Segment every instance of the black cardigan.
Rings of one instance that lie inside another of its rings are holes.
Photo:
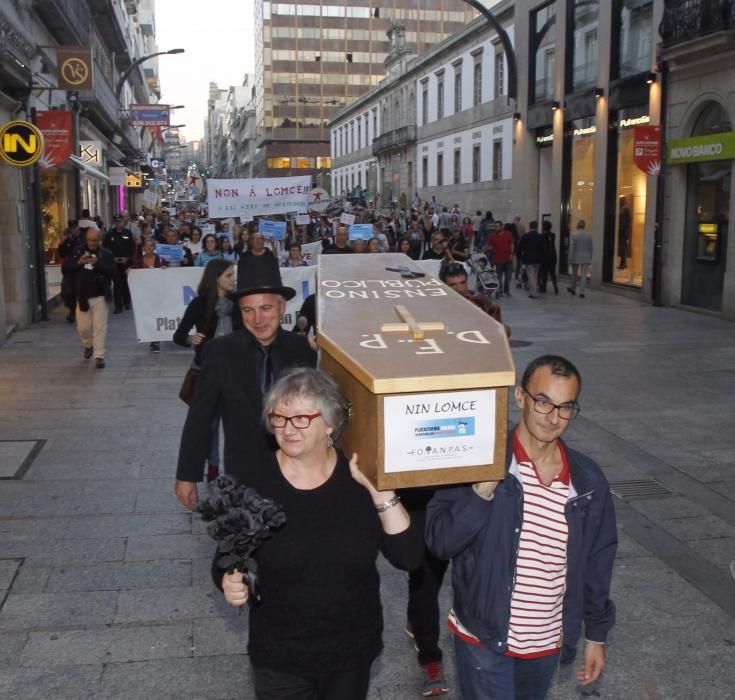
[[[195,357],[195,364],[201,366],[201,354],[205,344],[214,337],[217,325],[217,316],[215,312],[208,319],[204,298],[197,296],[189,303],[172,339],[177,344],[188,348],[187,339],[192,328],[205,335],[205,341],[194,347]],[[232,319],[233,331],[243,327],[241,315],[238,306],[233,304]]]
[[[369,493],[352,479],[347,459],[339,452],[333,475],[320,487],[310,490],[300,490],[292,486],[281,473],[275,454],[250,465],[247,484],[283,506],[288,521],[256,553],[262,602],[250,610],[249,653],[253,664],[289,672],[329,671],[344,668],[359,660],[369,662],[377,656],[382,647],[383,618],[380,597],[380,579],[376,564],[379,551],[397,568],[410,570],[418,567],[423,551],[422,533],[412,525],[403,533],[386,535]],[[213,566],[213,581],[220,587],[224,572],[216,567],[216,557]]]

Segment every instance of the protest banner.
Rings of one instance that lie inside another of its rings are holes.
[[[349,228],[349,240],[362,240],[366,241],[373,237],[374,234],[373,229],[373,225],[368,223],[369,224],[352,224]]]
[[[323,249],[322,240],[302,245],[302,259],[309,265],[316,265]]]
[[[350,214],[343,212],[340,217],[340,223],[344,224],[349,226],[354,224],[356,219],[355,215]]]
[[[179,324],[187,306],[196,295],[196,291],[204,269],[197,267],[158,269],[131,269],[128,278],[135,321],[137,342],[171,341],[174,333]],[[287,302],[286,310],[281,320],[282,327],[286,330],[290,330],[294,327],[299,310],[305,298],[315,291],[316,277],[316,267],[281,268],[281,275],[284,286],[292,287],[296,292],[295,298]]]
[[[269,237],[280,241],[284,240],[286,232],[286,222],[261,219],[258,224],[258,230],[265,237]]]
[[[295,223],[300,226],[305,225],[309,225],[311,222],[311,217],[307,214],[300,214],[295,217]]]
[[[295,211],[301,213],[306,213],[311,183],[311,176],[299,176],[295,177],[242,179],[208,179],[207,190],[209,216],[213,218],[239,217],[259,215],[284,214]]]

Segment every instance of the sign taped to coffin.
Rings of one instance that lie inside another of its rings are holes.
[[[349,403],[351,417],[338,445],[348,455],[357,451],[361,469],[379,489],[471,482],[501,478],[504,472],[507,425],[508,389],[515,383],[515,370],[504,327],[435,277],[426,274],[407,255],[386,254],[319,257],[317,313],[322,368],[337,380]]]

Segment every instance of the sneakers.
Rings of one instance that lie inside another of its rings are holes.
[[[576,293],[575,290],[570,287],[567,287],[567,291],[573,295],[577,294]]]
[[[425,697],[433,697],[447,694],[449,691],[448,685],[444,677],[442,662],[431,662],[421,666],[424,678],[422,686],[422,695]]]
[[[151,342],[150,345],[150,351],[153,353],[160,353],[161,351],[160,346],[160,342]]]
[[[83,351],[84,360],[85,359],[89,359],[92,357],[93,351],[93,347],[85,347]]]

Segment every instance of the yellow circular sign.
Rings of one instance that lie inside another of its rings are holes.
[[[86,82],[89,74],[89,68],[86,62],[77,57],[71,57],[62,63],[60,71],[63,78],[68,85],[80,85]]]
[[[8,163],[15,166],[22,167],[32,165],[43,155],[43,134],[33,123],[18,120],[7,123],[0,128],[0,157]]]

